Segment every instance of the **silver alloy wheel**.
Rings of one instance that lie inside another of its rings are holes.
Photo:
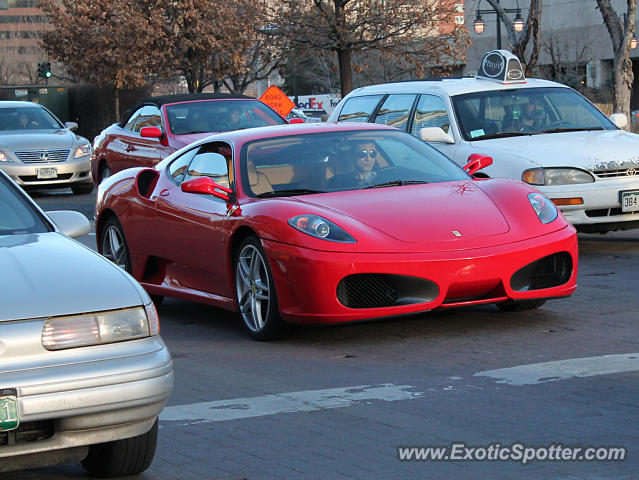
[[[102,254],[103,256],[111,261],[121,268],[127,271],[127,257],[126,248],[121,231],[114,225],[108,225],[108,226],[103,237]]]
[[[271,300],[270,287],[268,273],[264,257],[256,246],[248,244],[240,252],[236,266],[236,289],[240,312],[245,323],[252,332],[259,332],[264,329],[268,317]]]

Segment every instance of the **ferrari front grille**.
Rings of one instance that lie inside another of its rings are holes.
[[[366,308],[377,308],[428,302],[435,300],[439,292],[438,286],[433,282],[422,278],[399,275],[367,273],[350,275],[342,279],[337,286],[337,297],[340,303],[346,307],[359,309]]]
[[[560,252],[542,258],[525,266],[517,271],[511,278],[511,289],[518,291],[525,291],[556,287],[565,283],[570,279],[573,269],[572,257],[566,252]]]

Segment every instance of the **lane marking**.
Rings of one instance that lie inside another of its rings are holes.
[[[541,363],[524,365],[478,372],[473,375],[497,379],[497,383],[516,385],[529,385],[576,378],[635,371],[639,371],[639,353],[620,354],[570,359]]]
[[[380,385],[354,386],[348,387],[292,392],[246,398],[241,398],[166,407],[159,417],[162,422],[181,422],[176,425],[185,425],[209,422],[217,422],[284,413],[307,412],[327,409],[348,407],[373,401],[398,401],[423,397],[424,393],[407,391],[416,387],[408,385],[382,384]]]

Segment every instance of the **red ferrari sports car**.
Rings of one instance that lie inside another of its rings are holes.
[[[306,124],[251,129],[214,135],[179,150],[153,168],[127,169],[103,181],[98,190],[96,227],[99,252],[131,273],[157,299],[167,296],[203,302],[239,312],[254,339],[274,338],[287,323],[324,323],[353,321],[471,304],[494,303],[503,310],[537,309],[547,299],[569,296],[576,289],[577,261],[577,235],[551,202],[531,186],[512,180],[475,178],[470,175],[493,161],[487,156],[473,156],[464,171],[432,147],[406,133],[380,124]]]
[[[218,132],[261,126],[287,124],[279,114],[257,99],[242,95],[228,94],[201,94],[170,95],[153,97],[141,101],[128,112],[122,122],[113,124],[101,132],[94,140],[94,150],[91,157],[91,170],[94,183],[98,184],[111,174],[130,167],[152,167],[164,158],[187,144]]]

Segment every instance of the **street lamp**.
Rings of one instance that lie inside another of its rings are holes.
[[[475,32],[480,35],[485,31],[485,23],[481,15],[488,15],[492,14],[496,15],[497,33],[496,37],[497,39],[497,49],[501,49],[501,22],[500,17],[496,9],[492,8],[488,10],[478,8],[476,18],[473,25]],[[524,23],[517,0],[517,8],[506,8],[502,10],[507,13],[514,13],[516,14],[513,26],[514,30],[518,33],[522,32],[524,28]],[[498,4],[500,0],[496,0]]]

